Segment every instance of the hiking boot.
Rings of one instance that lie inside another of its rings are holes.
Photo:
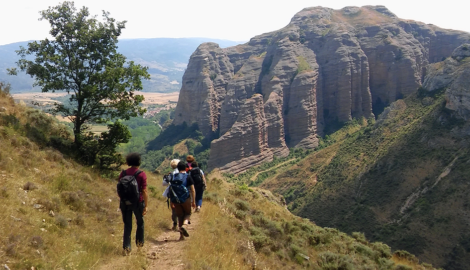
[[[200,212],[201,207],[199,206],[198,206],[195,211],[196,212]]]
[[[129,256],[131,254],[131,250],[128,248],[124,248],[123,251],[123,256]]]
[[[188,232],[184,227],[180,227],[180,232],[183,236],[188,237],[189,237],[189,233]]]
[[[177,231],[177,224],[173,224],[173,228],[172,226],[171,230],[176,231]]]
[[[180,235],[179,241],[181,241],[185,240],[185,238],[183,234],[181,232]]]

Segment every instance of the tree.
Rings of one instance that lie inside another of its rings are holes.
[[[25,72],[35,78],[34,86],[40,86],[43,92],[66,91],[70,96],[68,104],[56,104],[53,111],[67,117],[73,122],[74,142],[75,148],[80,151],[83,147],[85,142],[92,139],[87,130],[87,125],[93,123],[103,123],[116,119],[128,119],[144,113],[145,109],[141,108],[140,104],[144,99],[142,95],[136,95],[135,91],[142,90],[142,79],[149,79],[148,68],[136,64],[132,61],[126,63],[126,57],[117,52],[118,38],[125,27],[126,21],[116,22],[108,12],[103,11],[103,20],[99,21],[96,15],[91,17],[87,7],[82,7],[78,12],[73,2],[67,2],[40,12],[41,20],[48,20],[51,26],[50,34],[54,38],[29,43],[27,48],[22,47],[16,52],[21,58],[17,63],[20,70]],[[9,70],[10,75],[15,75],[18,71],[14,68]],[[33,61],[26,59],[29,54],[35,57]],[[119,137],[123,138],[122,134],[113,134]],[[123,131],[122,127],[115,130]]]

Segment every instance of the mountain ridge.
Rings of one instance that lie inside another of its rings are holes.
[[[451,55],[452,51],[460,45],[470,41],[470,33],[443,29],[417,22],[397,18],[383,6],[366,6],[362,7],[347,7],[340,10],[318,7],[304,9],[294,16],[290,24],[279,30],[254,37],[248,43],[222,49],[213,43],[202,43],[193,54],[183,77],[179,100],[175,113],[174,124],[179,125],[186,121],[188,125],[197,123],[202,134],[213,138],[209,168],[219,168],[230,173],[239,173],[249,167],[273,159],[274,155],[282,157],[287,155],[287,148],[299,147],[307,149],[315,148],[318,144],[318,137],[328,133],[336,127],[354,118],[370,118],[378,114],[387,106],[396,100],[412,94],[421,86],[428,64],[437,62]],[[264,111],[256,122],[247,119],[245,102],[254,104]],[[246,122],[252,124],[243,131],[231,129]],[[262,95],[263,103],[252,102],[257,93]],[[255,152],[249,148],[257,144]],[[225,153],[234,152],[233,156]]]

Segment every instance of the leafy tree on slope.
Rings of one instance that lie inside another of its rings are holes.
[[[125,27],[126,21],[116,22],[108,12],[103,11],[103,22],[99,21],[96,15],[91,17],[87,7],[82,7],[78,12],[73,3],[65,1],[59,5],[40,12],[41,20],[48,20],[51,26],[50,34],[54,38],[29,43],[27,48],[22,47],[16,52],[21,58],[17,63],[20,70],[25,72],[35,78],[34,86],[40,86],[43,92],[65,91],[70,95],[69,104],[56,104],[54,112],[69,118],[73,122],[74,140],[75,148],[87,164],[92,164],[103,159],[98,156],[102,153],[108,156],[104,160],[108,160],[111,152],[115,155],[114,150],[119,143],[124,143],[129,140],[130,134],[126,127],[117,122],[111,125],[108,132],[103,133],[99,140],[94,140],[92,134],[87,131],[87,124],[96,123],[103,123],[115,119],[128,119],[142,114],[146,111],[138,105],[145,99],[142,95],[136,95],[134,92],[142,89],[142,79],[149,79],[148,68],[137,65],[131,61],[126,63],[126,57],[117,52],[118,38]],[[12,75],[16,75],[17,71],[15,67],[8,72]],[[28,54],[34,56],[33,62],[27,59]]]

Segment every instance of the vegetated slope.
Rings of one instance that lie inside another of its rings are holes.
[[[119,41],[118,46],[118,51],[128,58],[128,60],[144,66],[148,66],[151,79],[143,82],[144,86],[144,91],[153,92],[174,92],[179,91],[181,84],[181,79],[188,62],[190,56],[201,42],[217,42],[223,47],[233,46],[239,43],[234,41],[205,38],[153,38],[151,39],[124,39]],[[20,92],[41,91],[37,88],[32,89],[33,79],[22,72],[17,76],[8,76],[6,72],[6,68],[12,68],[19,59],[15,51],[20,49],[20,46],[27,47],[28,42],[20,42],[0,46],[0,81],[8,81],[11,83],[13,92]]]
[[[428,85],[442,87],[431,92],[423,88],[405,99],[397,101],[384,111],[375,124],[371,121],[353,121],[342,129],[321,141],[320,149],[294,164],[287,167],[264,171],[266,180],[252,183],[284,195],[291,211],[296,214],[310,219],[320,226],[334,227],[346,232],[362,231],[370,239],[387,243],[394,249],[404,249],[433,264],[446,269],[466,269],[470,263],[470,173],[469,128],[467,104],[468,83],[461,83],[468,80],[469,58],[459,60],[449,59],[444,63],[438,63],[433,67],[444,75],[436,79],[452,77],[457,79]],[[451,64],[458,73],[449,75],[447,66]],[[234,177],[233,181],[247,182],[247,178]]]
[[[52,147],[59,141],[67,140],[69,134],[64,126],[58,124],[56,120],[40,111],[14,104],[13,99],[5,93],[0,84],[0,201],[2,208],[0,215],[0,265],[6,264],[11,269],[77,269],[95,269],[121,255],[123,226],[116,189],[116,181],[102,177],[94,170],[80,165]],[[146,226],[147,241],[160,234],[163,229],[159,224],[165,220],[169,222],[169,212],[161,195],[161,178],[149,173],[149,186],[151,199],[149,212],[145,221],[156,226]],[[131,256],[119,269],[142,269],[147,263],[144,254],[140,256]]]
[[[362,233],[356,232],[351,236],[332,228],[322,228],[307,220],[292,215],[285,207],[283,198],[268,191],[257,188],[250,188],[246,185],[237,185],[225,183],[217,171],[210,174],[209,188],[206,192],[198,229],[190,238],[192,242],[187,251],[188,256],[195,259],[189,262],[188,269],[334,269],[427,269],[433,267],[428,264],[419,264],[418,259],[404,251],[398,251],[393,254],[388,246],[382,243],[371,243],[367,241]]]
[[[14,269],[98,269],[121,256],[121,241],[122,225],[114,181],[101,177],[92,169],[81,166],[54,149],[47,147],[54,141],[53,136],[61,136],[66,140],[66,135],[60,133],[61,127],[51,118],[38,111],[14,104],[12,99],[0,91],[0,184],[0,201],[2,208],[0,215],[0,263]],[[351,237],[335,229],[321,228],[306,220],[293,216],[282,205],[282,200],[265,191],[227,184],[212,174],[209,178],[209,186],[198,229],[187,241],[192,241],[184,256],[187,269],[215,268],[220,269],[261,269],[265,266],[272,269],[282,266],[287,269],[330,269],[334,268],[351,269],[433,269],[430,265],[418,263],[414,256],[405,252],[399,252],[392,256],[390,248],[382,243],[368,243],[362,234],[356,233]],[[171,226],[170,212],[161,196],[161,176],[149,174],[149,210],[146,216],[146,247],[153,245],[152,241]],[[125,258],[113,269],[141,269],[149,266],[149,259],[144,251]]]

